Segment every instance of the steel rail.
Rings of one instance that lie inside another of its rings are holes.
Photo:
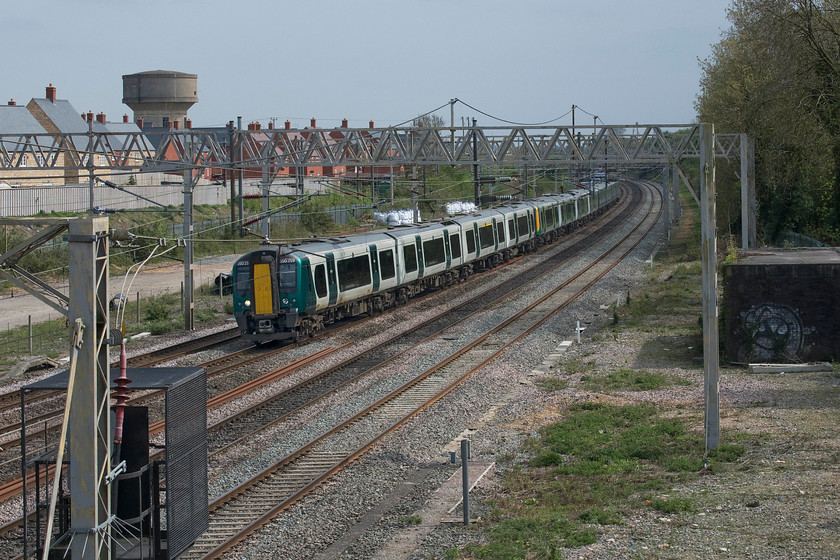
[[[656,220],[642,220],[621,241],[605,252],[594,262],[533,303],[415,378],[254,477],[213,502],[211,507],[217,522],[181,557],[190,559],[218,557],[255,532],[324,481],[365,453],[386,435],[399,428],[420,412],[442,398],[476,372],[500,356],[516,342],[520,340],[578,297],[616,266],[638,245],[655,225]],[[638,230],[644,222],[649,225],[612,264],[599,271],[578,290],[547,311],[542,311],[542,318],[515,336],[503,335],[506,342],[488,356],[480,355],[480,364],[470,367],[466,374],[463,364],[451,368],[454,379],[440,389],[438,375],[447,366],[454,365],[459,358],[468,356],[472,349],[485,347],[485,341],[495,334],[502,333],[505,326],[512,325],[547,301],[610,255]],[[397,418],[390,426],[352,451],[317,450],[319,445],[329,441],[332,435],[344,442],[351,439],[346,432],[364,419],[375,415],[380,422],[393,417]],[[257,498],[256,503],[278,503],[261,514],[254,514],[255,505],[248,494],[264,491],[267,495]],[[403,412],[410,404],[397,400],[413,393],[414,400],[420,399],[420,404],[411,404],[411,412]],[[254,519],[242,527],[243,516]],[[386,405],[390,403],[396,412],[387,411]],[[241,529],[231,531],[231,526],[238,524]],[[319,471],[315,476],[310,476],[312,471]]]

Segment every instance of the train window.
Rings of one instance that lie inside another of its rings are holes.
[[[520,236],[526,236],[530,233],[527,214],[517,218],[518,224],[517,223]]]
[[[443,238],[442,237],[423,242],[424,261],[426,266],[432,266],[443,263],[446,261]]]
[[[466,231],[467,253],[476,253],[476,245],[474,232],[471,230]]]
[[[499,243],[505,243],[505,222],[496,222],[496,235],[499,239]]]
[[[244,297],[248,296],[251,289],[251,281],[250,283],[251,275],[250,267],[247,262],[245,266],[236,266],[236,282],[235,287],[237,295]]]
[[[293,260],[290,262],[278,262],[277,269],[278,289],[280,293],[294,293],[297,289],[297,262]]]
[[[380,251],[379,255],[381,278],[384,280],[392,278],[395,276],[394,254],[392,248],[384,251]]]
[[[450,235],[450,241],[451,255],[452,259],[456,259],[461,258],[461,245],[460,236],[458,233]]]
[[[545,216],[546,226],[548,228],[553,228],[554,224],[554,216],[555,216],[553,208],[547,208],[545,212]]]
[[[516,235],[514,221],[515,220],[511,219],[507,221],[508,225],[508,229],[509,237],[512,241],[516,239]]]
[[[417,258],[415,245],[411,244],[403,247],[404,258],[406,273],[416,272],[417,268]]]
[[[480,227],[479,230],[479,239],[480,245],[482,249],[490,248],[495,246],[495,242],[493,229],[492,224],[487,224]]]
[[[315,268],[314,278],[315,282],[315,288],[317,297],[322,298],[327,296],[326,268],[324,264],[318,264]]]
[[[575,219],[575,213],[574,206],[572,202],[567,202],[563,207],[563,211],[564,221],[568,223]]]
[[[356,257],[348,258],[337,262],[338,277],[340,290],[344,291],[371,284],[371,276],[370,263],[368,255],[363,255]]]

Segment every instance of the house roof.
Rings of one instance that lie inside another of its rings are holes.
[[[58,131],[64,134],[87,134],[88,130],[88,125],[79,112],[66,100],[59,100],[51,101],[45,98],[33,98],[32,100],[44,113],[56,127]],[[97,131],[96,126],[94,122],[94,130]]]
[[[25,106],[14,106],[2,105],[0,108],[0,134],[46,134],[46,130],[40,125],[33,115],[29,112]]]
[[[7,135],[17,135],[46,134],[46,131],[28,110],[23,106],[12,106],[4,105],[0,107],[0,134]],[[3,141],[2,145],[4,149],[13,151],[17,149],[16,142]]]

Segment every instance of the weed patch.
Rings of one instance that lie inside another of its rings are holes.
[[[525,445],[530,457],[527,468],[515,470],[507,476],[503,497],[494,503],[493,517],[495,522],[490,531],[490,544],[477,547],[472,557],[488,559],[527,558],[562,558],[561,549],[589,544],[597,540],[598,526],[622,524],[624,516],[640,498],[653,508],[664,513],[675,514],[694,512],[695,507],[691,500],[683,497],[662,497],[661,492],[675,482],[697,476],[703,466],[704,442],[699,435],[689,432],[682,419],[662,417],[656,408],[647,404],[619,406],[596,403],[585,403],[571,408],[565,420],[546,427]],[[741,455],[742,446],[726,445],[716,452],[715,461],[732,461]]]
[[[549,393],[559,391],[568,387],[568,381],[555,376],[547,377],[538,378],[535,382],[536,386],[545,392]]]

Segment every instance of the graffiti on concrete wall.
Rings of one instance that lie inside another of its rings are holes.
[[[741,341],[738,355],[740,361],[771,361],[783,359],[795,359],[800,353],[803,347],[805,336],[810,333],[810,329],[804,328],[798,311],[788,306],[774,303],[765,303],[752,306],[748,311],[740,313],[740,327],[735,333]]]

